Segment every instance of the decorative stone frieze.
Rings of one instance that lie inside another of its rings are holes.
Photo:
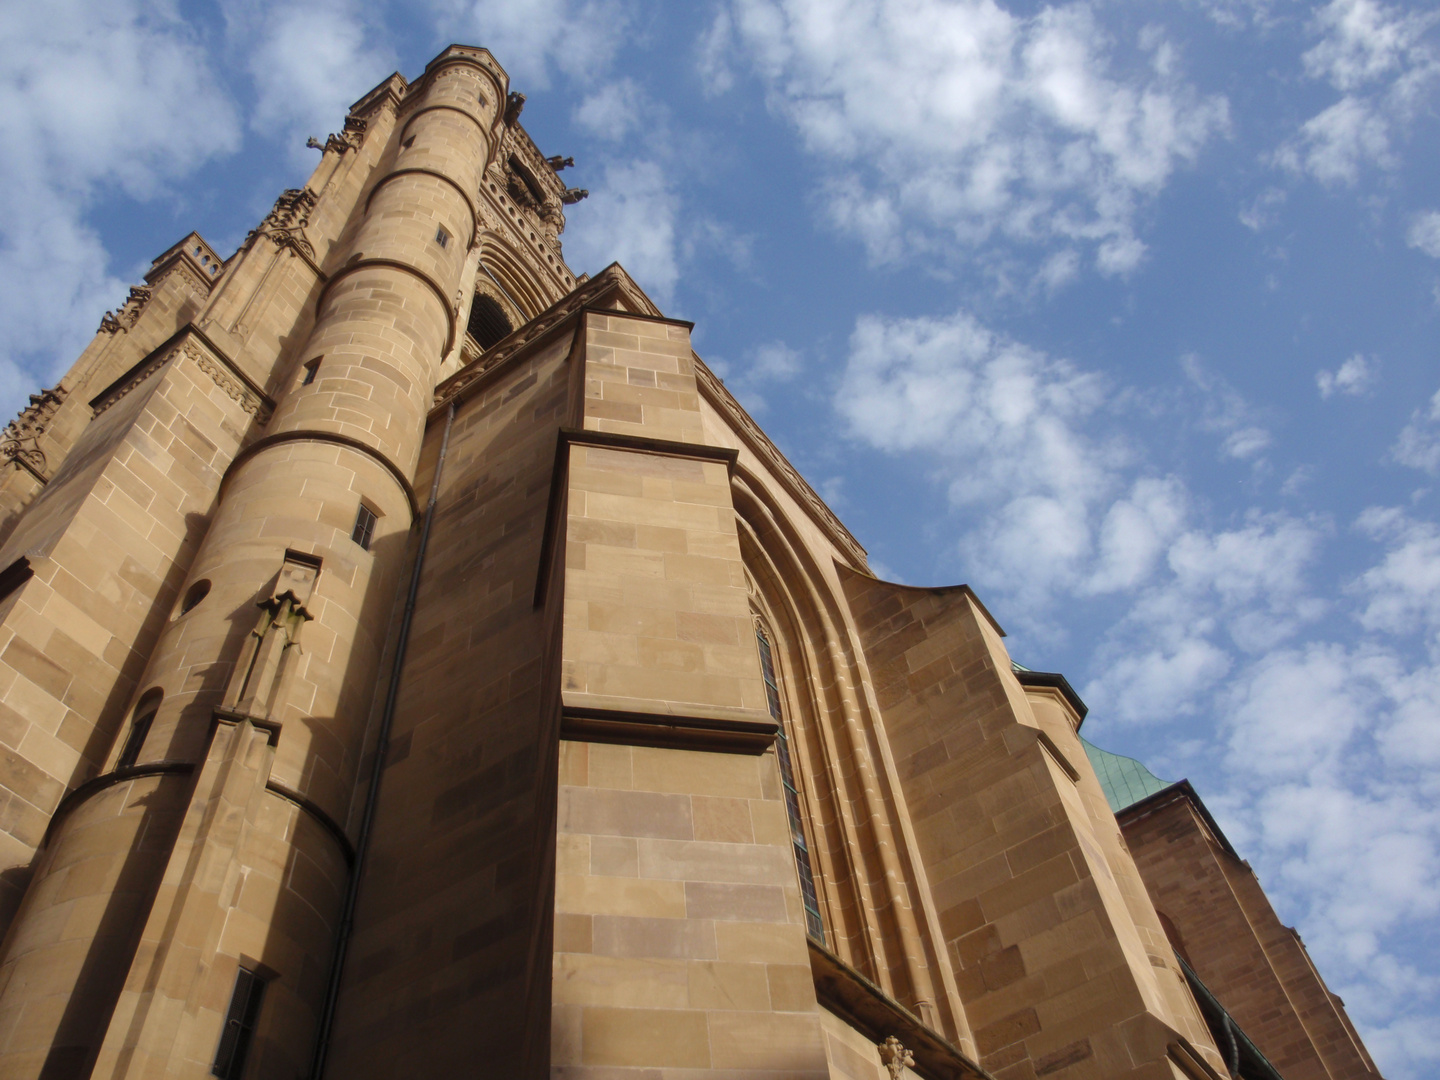
[[[255,416],[260,425],[266,424],[273,412],[274,404],[239,375],[229,363],[212,356],[195,338],[189,338],[170,348],[162,347],[91,401],[93,415],[98,416],[136,388],[172,360],[183,357],[192,361],[229,397],[246,413]]]
[[[144,308],[154,294],[150,286],[135,286],[130,288],[128,297],[117,311],[105,311],[97,332],[112,334],[127,331],[134,326]]]
[[[284,190],[260,226],[248,233],[244,245],[249,246],[258,236],[266,236],[279,248],[289,248],[302,255],[308,260],[313,261],[315,256],[314,249],[305,235],[304,230],[309,221],[309,217],[317,202],[317,195],[307,188]],[[363,138],[364,121],[358,121]],[[347,119],[347,129],[351,123]],[[332,140],[338,137],[331,135]]]
[[[0,432],[0,457],[31,473],[43,481],[47,465],[46,458],[39,442],[55,412],[68,395],[68,391],[62,384],[30,396],[30,404]]]

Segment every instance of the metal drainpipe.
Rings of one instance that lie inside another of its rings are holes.
[[[456,407],[453,399],[449,406],[443,436],[425,512],[419,543],[397,641],[391,676],[379,725],[370,781],[355,848],[355,855],[336,937],[335,950],[310,1073],[311,1080],[322,1080],[334,1019],[343,969],[353,925],[355,907],[382,778],[404,659],[424,561]]]

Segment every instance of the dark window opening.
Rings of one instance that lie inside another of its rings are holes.
[[[144,697],[136,707],[136,713],[124,746],[116,763],[116,769],[132,767],[137,763],[152,723],[158,711],[162,695],[157,691],[153,691]]]
[[[22,556],[0,572],[0,601],[6,599],[34,575],[34,571],[27,557]]]
[[[442,226],[437,228],[435,239],[439,246],[443,248],[447,247],[451,234]]]
[[[484,350],[491,348],[510,333],[513,329],[503,308],[495,299],[487,295],[477,293],[472,304],[466,330]]]
[[[407,149],[412,147],[415,141],[416,137],[415,135],[410,135],[409,137],[402,141],[402,146]]]
[[[369,550],[377,519],[375,512],[362,503],[359,508],[352,534],[352,540],[365,550]]]
[[[529,202],[536,206],[543,205],[546,197],[542,187],[517,157],[512,156],[509,161],[511,174],[519,180],[520,190],[527,197]]]
[[[266,981],[256,972],[241,965],[237,972],[235,984],[212,1071],[213,1075],[228,1080],[237,1080],[242,1076],[247,1055],[253,1039]]]
[[[317,357],[303,364],[304,374],[300,385],[310,385],[315,381],[322,358]]]
[[[201,579],[193,584],[185,595],[180,611],[181,615],[187,614],[204,600],[211,588],[211,582],[207,579]]]
[[[785,805],[791,832],[793,852],[797,867],[808,936],[824,945],[824,926],[818,903],[811,860],[804,832],[798,791],[795,784],[788,737],[786,733],[771,646],[763,629],[757,629],[757,639],[770,714],[777,724],[778,732],[776,742]]]

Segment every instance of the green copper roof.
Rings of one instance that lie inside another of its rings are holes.
[[[1158,778],[1143,764],[1135,759],[1111,753],[1095,746],[1082,737],[1081,741],[1102,786],[1112,811],[1117,813],[1146,797],[1169,786],[1169,783]]]

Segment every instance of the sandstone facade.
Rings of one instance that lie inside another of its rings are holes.
[[[523,101],[487,50],[452,45],[413,84],[396,74],[356,102],[305,188],[286,192],[233,256],[223,260],[194,233],[166,251],[57,387],[37,395],[0,441],[0,1072],[10,1078],[468,1075],[613,1080],[780,1078],[1215,1078],[1233,1066],[1160,918],[1205,920],[1212,899],[1174,861],[1205,857],[1121,831],[1078,736],[1084,709],[1063,680],[1014,668],[998,624],[968,587],[917,589],[876,580],[861,547],[692,351],[689,324],[664,317],[619,266],[577,277],[562,257],[563,207],[578,199],[518,123]],[[1269,950],[1229,981],[1204,960],[1211,938],[1185,930],[1192,965],[1263,1043],[1295,1036],[1265,1011]],[[1313,1076],[1376,1076],[1338,1005],[1322,1037],[1351,1040],[1358,1054]]]

